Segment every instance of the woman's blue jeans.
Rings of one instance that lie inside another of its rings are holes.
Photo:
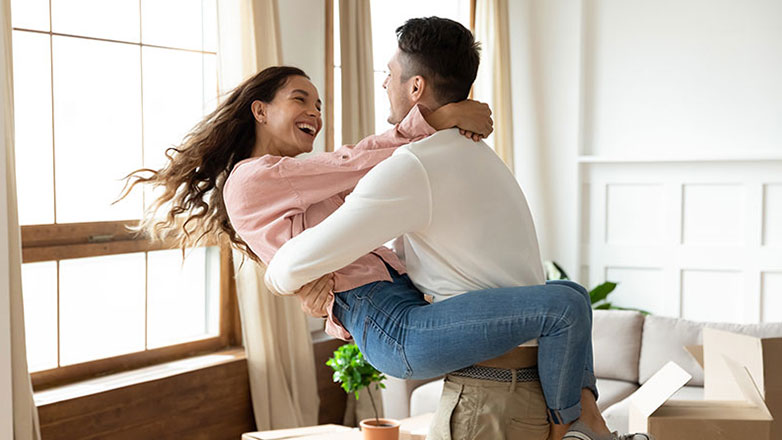
[[[432,378],[500,356],[526,341],[538,338],[538,371],[551,422],[559,424],[570,423],[580,416],[581,389],[588,388],[597,396],[594,373],[591,335],[592,319],[591,306],[588,293],[582,286],[570,281],[551,281],[544,285],[490,289],[465,293],[433,304],[428,303],[406,275],[400,276],[389,267],[393,282],[379,281],[336,294],[334,314],[353,336],[356,343],[370,363],[385,374],[401,378]]]

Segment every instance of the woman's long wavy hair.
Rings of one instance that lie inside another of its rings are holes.
[[[250,107],[254,101],[271,102],[292,75],[309,78],[301,69],[287,66],[278,66],[265,69],[245,81],[229,93],[228,98],[194,127],[184,138],[180,145],[166,149],[167,164],[159,170],[144,168],[132,172],[125,177],[126,184],[118,201],[126,197],[137,184],[146,184],[154,188],[163,187],[163,192],[147,209],[136,231],[148,234],[152,239],[173,238],[182,249],[197,246],[204,237],[227,235],[231,245],[255,261],[260,261],[236,233],[230,224],[222,193],[225,182],[234,165],[251,156],[255,143],[255,120]],[[157,217],[158,210],[169,201],[171,206],[164,218]]]

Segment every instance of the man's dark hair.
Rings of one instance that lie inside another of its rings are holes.
[[[470,88],[476,77],[480,59],[480,48],[472,33],[458,22],[438,17],[412,18],[396,29],[398,46],[403,55],[400,59],[403,71],[402,80],[407,81],[411,76],[420,75],[430,83],[436,100],[442,104],[464,100],[468,97]]]

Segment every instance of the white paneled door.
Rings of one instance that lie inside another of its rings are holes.
[[[764,321],[782,321],[782,160],[640,161],[603,161],[585,158],[581,163],[583,217],[587,222],[582,233],[582,274],[594,285],[606,280],[620,283],[612,300],[616,305],[644,309],[656,314],[697,320],[748,323]]]

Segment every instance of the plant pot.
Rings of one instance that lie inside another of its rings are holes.
[[[381,418],[377,420],[373,418],[363,420],[359,423],[365,440],[399,440],[400,424],[397,420]],[[377,426],[377,421],[380,421],[380,426]]]

